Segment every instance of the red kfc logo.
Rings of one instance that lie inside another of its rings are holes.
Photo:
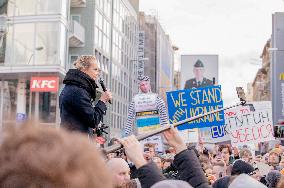
[[[30,90],[33,92],[56,92],[58,91],[59,79],[58,77],[32,77],[30,83]]]

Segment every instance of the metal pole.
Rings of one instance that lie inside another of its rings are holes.
[[[4,106],[4,82],[5,81],[1,80],[0,89],[1,89],[0,94],[1,98],[0,99],[0,133],[2,133],[3,124],[3,120]]]

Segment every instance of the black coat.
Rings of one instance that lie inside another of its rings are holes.
[[[96,97],[96,90],[97,86],[95,81],[89,76],[81,71],[74,69],[70,69],[67,73],[63,81],[65,85],[60,95],[59,102],[60,108],[61,126],[69,130],[75,131],[79,131],[87,134],[89,128],[96,128],[99,123],[104,115],[107,108],[104,102],[100,101],[94,106],[92,104]]]
[[[211,186],[209,185],[204,173],[202,169],[198,158],[193,150],[184,150],[175,156],[173,163],[173,164],[178,171],[178,177],[177,179],[185,181],[189,183],[192,187],[197,188],[211,188]],[[141,183],[142,188],[149,188],[156,183],[165,179],[165,178],[158,169],[156,165],[152,162],[143,166],[138,169],[137,170],[138,177]]]
[[[207,179],[203,171],[199,160],[194,150],[190,149],[189,150],[187,149],[177,154],[174,158],[173,164],[178,171],[178,179],[181,180],[188,182],[192,187],[197,188],[209,188],[211,187],[208,183]]]

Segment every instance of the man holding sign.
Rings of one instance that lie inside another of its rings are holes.
[[[166,107],[164,101],[156,94],[151,92],[150,79],[148,76],[143,76],[145,77],[140,78],[139,87],[140,90],[138,94],[133,97],[133,100],[129,107],[128,113],[127,120],[124,131],[125,136],[132,134],[141,134],[155,129],[160,127],[160,125],[164,125],[168,124],[168,119]],[[134,124],[134,119],[136,121]],[[133,127],[135,123],[135,128]]]

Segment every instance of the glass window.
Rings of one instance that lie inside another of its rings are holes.
[[[81,16],[79,15],[71,15],[71,19],[77,21],[79,23],[81,23]]]
[[[37,7],[37,14],[46,14],[55,13],[59,13],[61,8],[61,3],[64,3],[65,3],[65,6],[62,7],[64,8],[63,12],[66,17],[66,11],[67,9],[65,8],[67,3],[66,0],[60,0],[54,1],[42,0],[38,0],[36,1]],[[30,5],[32,4],[29,4],[30,0],[17,0],[17,4],[19,1],[24,2],[27,4]]]
[[[36,51],[36,64],[55,64],[57,61],[57,54],[59,54],[59,50],[58,46],[59,37],[58,33],[60,32],[59,25],[60,24],[54,23],[38,23],[36,26],[36,32],[37,30],[36,37],[36,48],[44,48],[41,50]]]
[[[56,119],[56,103],[57,105],[56,95],[55,93],[45,92],[41,92],[43,93],[39,93],[39,113],[41,122],[46,123],[55,123]]]
[[[69,68],[75,68],[73,62],[74,64],[75,59],[76,61],[78,57],[78,55],[70,55],[69,60],[69,66],[70,64]]]
[[[12,49],[14,53],[13,53],[12,57],[5,56],[12,59],[14,56],[14,61],[5,61],[13,63],[12,62],[16,64],[32,64],[34,56],[34,38],[35,24],[31,23],[27,24],[18,24],[14,25],[14,40],[11,41],[12,43],[7,44],[7,48],[5,49],[9,49],[9,45],[12,45],[14,41],[14,45]]]
[[[64,67],[69,62],[66,62],[67,38],[67,30],[64,25],[58,22],[53,22],[49,23],[47,22],[34,24],[36,23],[15,24],[9,28],[10,32],[7,34],[7,44],[5,62],[8,64],[21,64],[32,65],[36,64],[38,65],[59,64]]]
[[[9,16],[30,15],[50,14],[54,14],[59,13],[65,17],[67,17],[68,7],[67,8],[68,3],[67,0],[58,0],[54,1],[48,0],[15,0],[13,1],[9,1],[8,14]]]

